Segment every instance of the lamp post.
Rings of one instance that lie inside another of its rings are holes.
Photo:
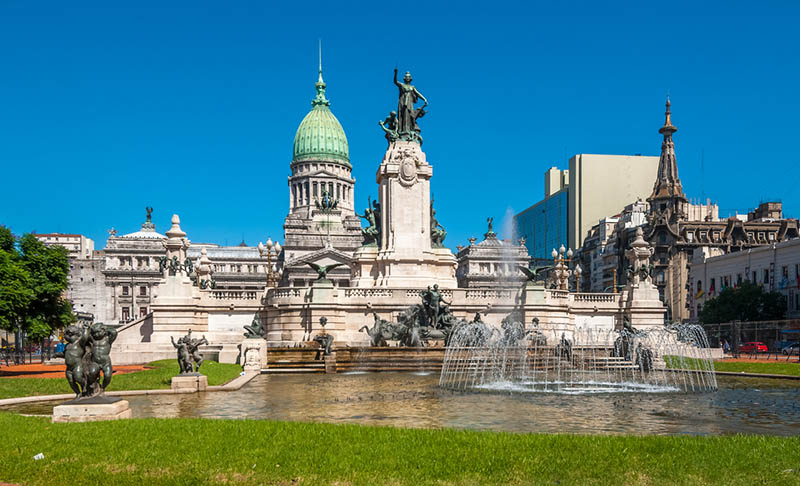
[[[278,257],[282,249],[280,243],[272,241],[269,237],[265,245],[259,241],[258,248],[259,254],[261,258],[264,258],[266,253],[267,263],[267,287],[273,287],[277,286],[279,278],[277,260],[278,262]]]
[[[581,290],[580,284],[581,280],[582,268],[578,263],[575,268],[576,282],[576,292],[580,292]]]
[[[569,269],[569,264],[573,256],[573,252],[571,249],[566,250],[563,243],[559,249],[560,250],[553,249],[551,255],[554,261],[553,272],[554,281],[558,290],[568,290],[568,282],[569,278],[572,274],[572,270]]]

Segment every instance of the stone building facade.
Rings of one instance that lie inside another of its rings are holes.
[[[700,311],[707,301],[717,296],[725,288],[736,287],[745,280],[760,285],[767,291],[777,291],[785,296],[787,304],[787,318],[800,318],[800,239],[793,239],[726,254],[716,248],[699,248],[695,250],[690,261],[689,278],[689,320],[698,320]]]
[[[530,260],[523,238],[517,246],[510,240],[504,240],[498,239],[490,224],[489,228],[481,242],[477,243],[475,239],[471,238],[468,246],[458,246],[456,276],[459,288],[503,288],[518,287],[527,279],[517,267],[521,266],[528,267]]]
[[[653,280],[669,310],[668,318],[678,321],[691,319],[691,288],[688,271],[693,252],[698,248],[714,248],[721,253],[736,252],[763,245],[785,241],[798,237],[798,221],[794,219],[782,219],[781,203],[764,203],[748,216],[740,215],[725,219],[719,219],[717,206],[713,204],[692,204],[684,193],[678,172],[673,134],[678,130],[671,122],[671,103],[667,100],[664,124],[659,130],[663,137],[657,175],[651,194],[647,200],[647,220],[643,225],[645,237],[654,247],[653,266]],[[628,247],[633,237],[633,230],[637,225],[617,225],[610,237],[600,238],[600,226],[606,224],[601,222],[590,230],[585,244],[580,253],[580,258],[592,272],[591,260],[600,254],[609,259],[608,265],[602,267],[603,278],[590,277],[589,281],[607,283],[609,270],[613,270],[615,261],[618,283],[625,283],[627,267],[621,251]],[[614,240],[613,245],[609,248],[608,240]],[[599,290],[599,285],[592,290]]]

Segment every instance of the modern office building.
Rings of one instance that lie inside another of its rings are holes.
[[[559,170],[555,166],[545,172],[545,198],[514,217],[515,237],[524,237],[531,256],[536,259],[549,258],[553,248],[564,246],[575,249],[581,247],[589,230],[602,219],[621,212],[625,206],[638,199],[644,200],[649,196],[657,174],[659,158],[654,156],[578,154],[569,159],[569,170]]]

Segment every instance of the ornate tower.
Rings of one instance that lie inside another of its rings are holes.
[[[648,200],[653,218],[661,223],[672,224],[686,218],[688,201],[682,190],[682,185],[679,179],[674,144],[672,136],[678,129],[671,123],[671,104],[668,97],[666,102],[665,123],[659,130],[663,137],[657,177],[653,191]]]
[[[290,166],[291,174],[288,178],[289,196],[289,213],[285,220],[284,267],[286,272],[280,285],[305,286],[317,276],[307,264],[308,261],[330,263],[323,254],[327,248],[337,254],[333,261],[345,263],[362,241],[360,222],[354,211],[354,188],[355,180],[352,176],[347,139],[341,124],[330,110],[330,102],[326,97],[326,87],[320,66],[318,80],[315,85],[316,95],[311,102],[311,109],[299,125],[294,139],[292,160]],[[342,268],[330,275],[331,279],[341,285],[349,284],[349,272],[347,268]]]

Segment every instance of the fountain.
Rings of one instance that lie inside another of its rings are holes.
[[[512,313],[505,319],[500,330],[477,320],[459,325],[453,331],[446,349],[439,385],[446,389],[524,392],[553,392],[569,394],[615,392],[661,392],[672,391],[701,392],[717,390],[717,383],[706,335],[701,326],[677,324],[665,327],[636,330],[626,323],[621,330],[579,328],[569,333],[552,330],[550,335],[538,329],[536,318],[532,330],[526,330],[517,313]]]

